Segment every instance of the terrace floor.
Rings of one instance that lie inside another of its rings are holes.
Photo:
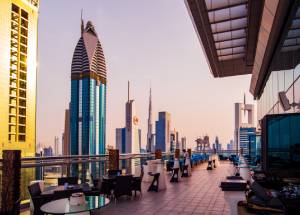
[[[207,164],[199,165],[193,168],[192,176],[188,178],[182,178],[179,183],[169,183],[170,176],[167,174],[167,189],[158,193],[152,192],[147,192],[147,188],[151,185],[147,183],[143,183],[143,196],[130,199],[125,198],[118,200],[116,204],[113,202],[105,208],[101,209],[99,214],[141,214],[145,215],[156,214],[214,214],[219,215],[226,214],[246,214],[243,212],[237,212],[236,201],[244,199],[244,192],[223,192],[219,187],[220,182],[227,176],[233,174],[234,170],[233,165],[228,162],[220,162],[220,166],[211,171],[206,171]]]
[[[137,197],[127,198],[126,197],[118,199],[117,203],[112,202],[106,207],[92,213],[93,214],[101,214],[110,215],[121,214],[125,215],[130,214],[140,214],[144,215],[157,214],[170,214],[174,215],[179,214],[211,214],[220,215],[249,214],[245,211],[238,210],[236,205],[237,201],[245,199],[244,192],[229,191],[223,192],[219,186],[221,181],[227,176],[233,174],[234,170],[233,166],[229,161],[220,162],[218,167],[210,172],[206,170],[207,165],[206,163],[193,167],[192,176],[187,178],[182,178],[179,183],[169,183],[170,175],[167,174],[167,189],[159,192],[147,192],[150,183],[143,183],[143,190],[141,198],[138,192]],[[29,215],[29,211],[20,213],[22,215]]]

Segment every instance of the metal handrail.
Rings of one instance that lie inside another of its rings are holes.
[[[73,164],[86,163],[95,162],[106,161],[108,157],[108,154],[102,154],[98,155],[78,155],[56,156],[34,157],[25,157],[21,158],[21,168],[30,168],[48,166],[63,166]],[[125,154],[120,154],[120,160],[124,160],[129,159],[154,157],[154,153],[139,153],[133,154],[127,153]],[[3,159],[0,159],[0,170],[2,170],[2,167]],[[173,155],[170,153],[161,153],[164,155]]]

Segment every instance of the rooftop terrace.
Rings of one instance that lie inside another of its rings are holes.
[[[220,182],[228,175],[232,175],[234,171],[233,165],[228,162],[220,162],[220,166],[212,171],[207,171],[206,168],[207,167],[206,163],[197,166],[193,168],[192,176],[187,178],[182,178],[179,183],[171,183],[167,182],[167,189],[158,193],[152,192],[147,192],[148,183],[143,183],[143,187],[142,198],[137,193],[137,197],[131,199],[123,198],[119,199],[116,204],[114,202],[110,203],[107,207],[100,210],[102,214],[141,214],[145,215],[156,214],[212,214],[220,215],[225,214],[237,214],[237,207],[234,202],[230,203],[231,197],[241,200],[244,198],[243,192],[223,192],[219,187]],[[167,175],[167,179],[170,180],[170,175]],[[239,214],[245,214],[243,213],[238,213]]]
[[[118,199],[116,204],[112,201],[109,205],[99,211],[92,212],[95,214],[141,214],[145,215],[156,214],[170,214],[174,215],[179,214],[214,214],[218,215],[241,214],[248,214],[244,211],[238,211],[236,204],[236,201],[243,200],[244,196],[243,192],[231,191],[222,192],[219,186],[220,182],[227,176],[233,174],[234,168],[232,164],[228,161],[222,161],[218,167],[211,171],[206,171],[207,164],[205,163],[197,166],[193,168],[192,176],[187,178],[181,178],[180,183],[169,183],[170,175],[167,173],[167,190],[157,192],[146,192],[150,184],[143,182],[143,188],[142,197],[137,193],[137,197],[127,198],[126,197]],[[23,211],[20,215],[30,215],[29,211]]]

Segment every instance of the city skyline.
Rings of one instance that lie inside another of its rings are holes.
[[[61,7],[57,7],[57,1],[43,2],[42,0],[40,9],[39,30],[39,58],[37,116],[37,141],[47,145],[52,145],[54,135],[59,137],[63,131],[64,123],[64,113],[70,99],[69,70],[74,46],[80,34],[78,27],[80,23],[80,12],[83,8],[83,19],[94,21],[107,58],[108,74],[108,93],[107,128],[107,144],[115,146],[115,128],[122,124],[124,118],[123,109],[123,99],[126,95],[125,87],[128,79],[132,81],[133,97],[135,97],[142,132],[142,149],[146,146],[149,82],[152,82],[152,98],[155,104],[152,111],[154,120],[158,117],[158,112],[164,110],[172,114],[173,127],[177,128],[187,139],[187,147],[196,146],[194,141],[197,137],[207,134],[212,137],[218,135],[221,143],[225,143],[233,138],[234,118],[233,112],[234,108],[233,103],[242,101],[243,92],[248,92],[250,76],[216,79],[212,78],[185,5],[182,1],[175,1],[173,10],[168,10],[169,1],[161,2],[132,1],[117,4],[110,1],[78,1],[66,12],[67,1],[60,2]],[[149,19],[156,13],[154,20]],[[51,83],[55,83],[55,87],[51,88]],[[252,97],[247,93],[247,100]],[[147,23],[147,29],[142,28]],[[59,45],[54,49],[53,44]],[[181,78],[180,74],[186,74]],[[59,80],[54,78],[60,76]]]

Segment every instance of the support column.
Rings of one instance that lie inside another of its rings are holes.
[[[187,151],[189,155],[189,156],[191,160],[192,153],[191,149],[187,149]]]
[[[178,159],[179,159],[180,155],[180,149],[175,149],[175,153],[174,157]]]
[[[2,213],[5,214],[13,214],[13,210],[14,210],[16,206],[15,204],[20,198],[20,191],[21,169],[21,151],[19,150],[3,150],[2,157],[3,157],[2,168],[2,191],[1,195],[2,199],[1,205]]]
[[[119,170],[119,150],[117,149],[110,149],[109,152],[109,170]]]
[[[161,149],[157,149],[155,152],[155,159],[162,159],[162,153]]]

